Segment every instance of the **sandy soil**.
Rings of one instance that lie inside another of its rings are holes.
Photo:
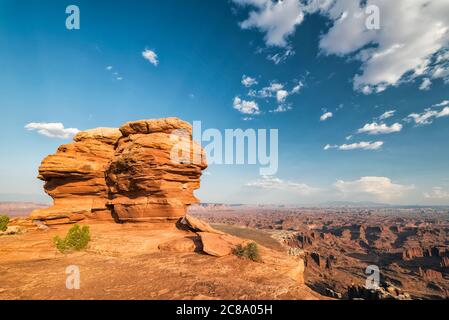
[[[88,249],[83,252],[64,254],[58,252],[51,241],[55,235],[65,235],[70,226],[65,226],[43,231],[31,229],[20,235],[0,237],[0,299],[321,299],[322,297],[303,284],[303,264],[283,253],[261,247],[263,263],[258,263],[231,256],[219,258],[206,255],[200,252],[163,252],[158,249],[158,245],[170,240],[194,236],[191,232],[176,229],[173,225],[162,225],[97,223],[90,224],[92,239]],[[66,289],[66,266],[75,265],[80,268],[81,284],[79,291]]]

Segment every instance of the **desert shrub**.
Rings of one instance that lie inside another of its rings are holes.
[[[60,252],[77,251],[82,250],[86,248],[90,239],[90,231],[88,226],[83,226],[82,228],[76,224],[70,229],[64,239],[63,239],[58,236],[54,236],[53,240],[56,247]]]
[[[5,215],[0,215],[0,231],[5,231],[7,230],[7,226],[9,222],[9,217]]]
[[[239,257],[246,258],[257,262],[261,260],[259,250],[257,243],[253,242],[252,242],[244,246],[240,245],[236,246],[234,250],[234,254]]]

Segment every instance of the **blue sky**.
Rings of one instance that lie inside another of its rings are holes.
[[[25,128],[26,124],[62,123],[65,129],[53,131],[70,135],[69,128],[117,127],[130,120],[175,116],[191,122],[201,120],[203,129],[250,128],[279,129],[279,169],[275,177],[261,177],[256,165],[212,165],[202,179],[202,188],[195,193],[203,202],[310,204],[336,200],[371,201],[402,204],[449,204],[449,117],[446,113],[449,105],[449,4],[442,1],[371,0],[367,3],[379,7],[380,29],[366,30],[366,7],[357,1],[283,0],[179,1],[78,1],[71,3],[60,1],[0,1],[0,104],[3,120],[0,132],[3,143],[3,155],[0,159],[0,194],[43,194],[41,184],[36,178],[40,161],[70,139],[46,136]],[[80,30],[66,29],[66,6],[76,4],[80,10]],[[156,53],[157,64],[141,55],[144,51]]]

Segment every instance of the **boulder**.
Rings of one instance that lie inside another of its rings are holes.
[[[196,232],[206,232],[218,234],[224,234],[224,233],[211,227],[209,224],[201,220],[190,215],[186,215],[183,220],[187,226],[191,229]]]
[[[83,219],[106,220],[121,222],[158,222],[175,221],[185,215],[188,206],[199,201],[193,196],[193,191],[199,188],[201,173],[207,166],[204,153],[200,146],[192,141],[192,128],[190,124],[176,118],[128,122],[120,128],[99,128],[81,132],[76,135],[73,142],[59,147],[56,153],[45,158],[40,165],[38,178],[45,182],[44,189],[55,200],[52,207],[33,211],[29,219],[42,221],[47,225],[75,223]]]
[[[219,234],[207,232],[198,232],[199,237],[200,236],[203,247],[203,251],[208,254],[217,257],[221,257],[232,254],[233,250],[236,246],[244,244],[244,240],[227,234]]]

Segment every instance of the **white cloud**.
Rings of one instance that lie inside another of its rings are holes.
[[[447,47],[449,22],[449,5],[448,1],[408,0],[367,0],[366,5],[377,5],[380,11],[381,26],[379,30],[368,30],[365,26],[367,16],[365,12],[365,7],[360,5],[361,1],[334,1],[334,5],[329,7],[324,13],[335,22],[327,34],[321,39],[320,46],[324,53],[343,56],[352,54],[363,63],[361,73],[354,77],[354,89],[367,91],[366,86],[378,92],[379,87],[382,91],[389,86],[396,86],[402,81],[408,81],[417,76],[422,76],[430,72],[429,68],[432,56]],[[348,18],[341,20],[339,19],[345,11]],[[404,76],[408,73],[412,74],[408,79]]]
[[[268,46],[276,46],[283,47],[287,46],[287,37],[295,32],[295,27],[303,21],[304,15],[298,0],[285,0],[281,1],[263,0],[232,0],[236,3],[243,6],[251,6],[254,10],[250,11],[249,16],[247,19],[240,23],[240,27],[243,29],[257,28],[265,33],[265,41]]]
[[[267,55],[267,60],[271,61],[276,65],[277,65],[285,61],[290,57],[294,56],[295,55],[295,51],[289,47],[286,48],[286,49],[280,52],[278,52],[270,54]]]
[[[449,116],[449,107],[447,106],[440,111],[437,111],[430,108],[425,109],[423,113],[417,114],[419,113],[413,113],[408,116],[407,116],[406,120],[412,120],[414,121],[416,125],[425,125],[432,124],[435,118],[438,118],[445,117]],[[443,106],[449,104],[449,101],[444,101],[441,103],[433,106]]]
[[[424,91],[429,90],[432,84],[432,81],[428,78],[424,78],[423,81],[420,86],[419,89]]]
[[[243,75],[241,83],[246,87],[250,87],[254,85],[257,85],[258,83],[256,79],[249,76]]]
[[[292,109],[291,105],[287,104],[283,104],[279,105],[276,109],[273,110],[270,110],[270,112],[275,113],[281,113],[286,112]]]
[[[303,82],[300,81],[296,86],[295,85],[291,91],[292,94],[296,94],[300,92],[300,91],[304,86]]]
[[[270,85],[259,90],[251,90],[248,94],[249,96],[257,98],[268,98],[277,97],[277,92],[281,90],[284,90],[284,85],[280,83],[274,81],[270,83]]]
[[[340,147],[337,145],[332,145],[328,144],[322,149],[327,150],[334,149]]]
[[[233,107],[241,113],[244,114],[258,115],[260,112],[258,105],[255,101],[248,101],[240,99],[240,97],[235,97],[233,103]]]
[[[113,66],[108,66],[107,65],[106,70],[111,71],[113,68]]]
[[[236,4],[252,6],[248,19],[239,24],[243,29],[256,28],[265,33],[266,44],[270,46],[288,46],[288,37],[294,33],[297,26],[303,22],[305,14],[317,13],[328,18],[331,22],[331,28],[325,31],[320,41],[321,52],[328,55],[347,56],[359,60],[362,64],[359,74],[355,75],[353,81],[354,89],[367,94],[382,92],[391,86],[397,86],[401,83],[411,81],[417,77],[436,78],[444,78],[449,84],[449,2],[444,0],[308,0],[286,0],[282,1],[266,0],[233,0]],[[369,16],[366,12],[366,7],[375,5],[380,9],[380,30],[370,30],[365,26]]]
[[[155,66],[158,66],[159,63],[157,54],[153,51],[148,49],[146,49],[142,52],[142,56],[152,64]]]
[[[285,102],[285,101],[289,94],[288,91],[284,90],[278,90],[276,93],[276,98],[278,103],[282,103]]]
[[[333,145],[327,144],[324,148],[324,150],[336,149],[344,151],[357,150],[357,149],[366,150],[378,150],[383,146],[384,142],[380,141],[372,142],[361,141],[363,142],[361,142],[350,144],[344,144],[339,146],[337,145]]]
[[[449,100],[445,100],[440,103],[434,105],[431,107],[443,107],[449,105]]]
[[[275,99],[279,105],[277,109],[269,111],[272,112],[284,112],[291,109],[291,104],[286,103],[287,98],[291,95],[299,93],[301,89],[304,85],[302,81],[296,82],[290,91],[285,88],[285,84],[275,81],[271,81],[269,85],[262,88],[258,90],[254,89],[249,90],[248,96],[258,99],[264,99],[271,98]]]
[[[391,111],[387,111],[381,115],[379,119],[381,120],[385,120],[389,118],[393,117],[396,112],[396,110],[389,110]]]
[[[447,78],[449,75],[449,69],[448,67],[438,66],[432,70],[432,78],[436,78],[434,79],[441,78],[446,78],[445,82],[447,83],[448,79]]]
[[[333,117],[333,113],[331,112],[327,112],[325,113],[320,117],[320,121],[326,121],[328,119]]]
[[[249,187],[259,188],[266,189],[272,189],[286,191],[291,191],[297,193],[301,195],[309,195],[320,190],[321,189],[311,187],[306,184],[287,181],[278,178],[273,176],[262,176],[262,178],[252,182],[247,183],[246,186]]]
[[[389,126],[385,124],[379,124],[375,122],[374,122],[370,124],[364,124],[366,125],[362,128],[358,129],[357,133],[366,133],[371,135],[382,134],[387,134],[399,132],[403,129],[403,125],[399,123],[394,123],[393,125]]]
[[[398,184],[393,183],[390,178],[384,177],[361,177],[360,179],[353,181],[348,181],[338,180],[334,185],[337,190],[343,194],[351,196],[364,195],[369,197],[373,197],[379,200],[388,201],[400,197],[410,190],[414,188],[413,186],[409,186]]]
[[[81,131],[75,128],[64,128],[64,125],[61,123],[30,123],[25,126],[25,128],[30,131],[36,131],[40,134],[52,138],[67,139],[71,138]]]
[[[428,199],[449,199],[449,192],[440,187],[434,187],[431,192],[426,192],[424,193],[424,197]]]

